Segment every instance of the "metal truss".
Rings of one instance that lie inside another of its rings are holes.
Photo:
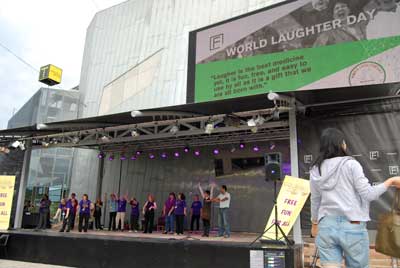
[[[30,137],[26,137],[18,140],[32,140],[33,147],[70,147],[91,148],[106,151],[118,151],[122,152],[139,148],[142,150],[153,150],[167,148],[177,148],[187,146],[203,146],[217,144],[228,144],[243,141],[248,142],[277,139],[284,139],[289,138],[288,121],[284,119],[278,120],[285,116],[290,109],[287,107],[275,107],[275,108],[228,114],[223,114],[211,116],[193,116],[171,120],[154,121],[143,123],[91,129],[79,131],[66,132],[42,136]],[[248,126],[248,120],[257,118],[262,117],[262,122],[255,126]],[[205,130],[207,126],[211,129],[207,135]]]

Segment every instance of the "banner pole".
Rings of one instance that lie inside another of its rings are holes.
[[[23,210],[25,202],[25,198],[27,183],[29,175],[29,170],[32,148],[32,144],[30,140],[28,140],[25,145],[26,149],[24,155],[23,165],[22,168],[19,184],[17,203],[15,216],[14,223],[14,229],[18,229],[22,227]]]
[[[298,152],[297,133],[296,110],[296,102],[294,98],[292,98],[290,106],[291,108],[289,111],[289,120],[290,142],[290,154],[291,172],[291,176],[299,177],[298,158]],[[302,235],[300,217],[298,217],[293,227],[293,237],[296,244],[303,244]]]

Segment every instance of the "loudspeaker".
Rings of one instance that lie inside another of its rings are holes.
[[[264,155],[265,165],[265,169],[266,181],[277,181],[282,179],[282,174],[281,157],[281,153],[268,153]]]

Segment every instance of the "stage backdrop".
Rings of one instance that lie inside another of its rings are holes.
[[[400,131],[400,99],[396,99],[363,104],[344,104],[312,110],[310,116],[299,118],[298,122],[299,150],[299,157],[300,177],[309,179],[309,170],[312,162],[316,159],[319,147],[318,143],[320,134],[324,128],[331,127],[336,127],[344,132],[350,155],[360,162],[363,167],[366,176],[370,181],[371,184],[378,184],[383,182],[387,178],[400,175],[400,139],[399,135]],[[371,203],[370,215],[372,220],[367,227],[370,229],[376,229],[377,220],[379,215],[390,210],[394,193],[393,189],[386,193],[377,201]],[[308,203],[302,213],[302,226],[305,230],[310,227],[310,208]]]
[[[266,219],[272,210],[273,202],[273,182],[266,182],[264,168],[264,152],[281,152],[284,164],[284,174],[290,174],[290,168],[289,141],[276,141],[274,142],[258,143],[259,152],[254,152],[252,144],[246,144],[246,148],[241,150],[238,148],[239,144],[234,144],[237,150],[233,151],[232,146],[219,146],[221,152],[219,156],[214,156],[211,148],[201,148],[201,157],[194,157],[192,151],[186,154],[182,153],[179,159],[172,157],[165,159],[159,157],[160,152],[155,152],[158,157],[151,161],[147,155],[142,155],[137,161],[127,160],[121,162],[116,154],[114,161],[105,160],[101,194],[114,192],[123,194],[128,193],[130,197],[135,196],[139,201],[142,207],[148,193],[154,193],[159,208],[156,213],[156,219],[161,215],[162,207],[170,192],[184,192],[187,198],[187,205],[191,205],[193,196],[199,194],[198,183],[202,185],[203,189],[210,189],[210,184],[215,183],[220,186],[226,184],[231,195],[230,223],[233,231],[252,232],[262,232],[264,228]],[[218,204],[214,204],[212,214],[212,225],[216,226]],[[129,219],[130,210],[128,207],[126,219]],[[108,227],[108,208],[105,220]],[[215,189],[214,196],[218,194],[219,189]],[[167,151],[170,156],[175,151]]]
[[[187,102],[203,102],[271,92],[283,92],[288,91],[345,87],[400,82],[400,8],[398,0],[353,0],[349,1],[329,0],[319,1],[299,0],[277,5],[191,32],[190,37]]]

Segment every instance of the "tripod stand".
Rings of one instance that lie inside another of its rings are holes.
[[[266,230],[255,239],[250,245],[251,246],[258,240],[263,243],[267,243],[277,245],[286,245],[290,246],[294,244],[294,242],[288,238],[286,234],[283,231],[279,224],[278,217],[277,195],[277,180],[274,180],[274,220],[273,224],[269,226]],[[261,238],[268,232],[273,228],[275,228],[275,237],[272,239],[259,239]],[[281,241],[279,235],[280,235],[284,238],[285,242]]]

